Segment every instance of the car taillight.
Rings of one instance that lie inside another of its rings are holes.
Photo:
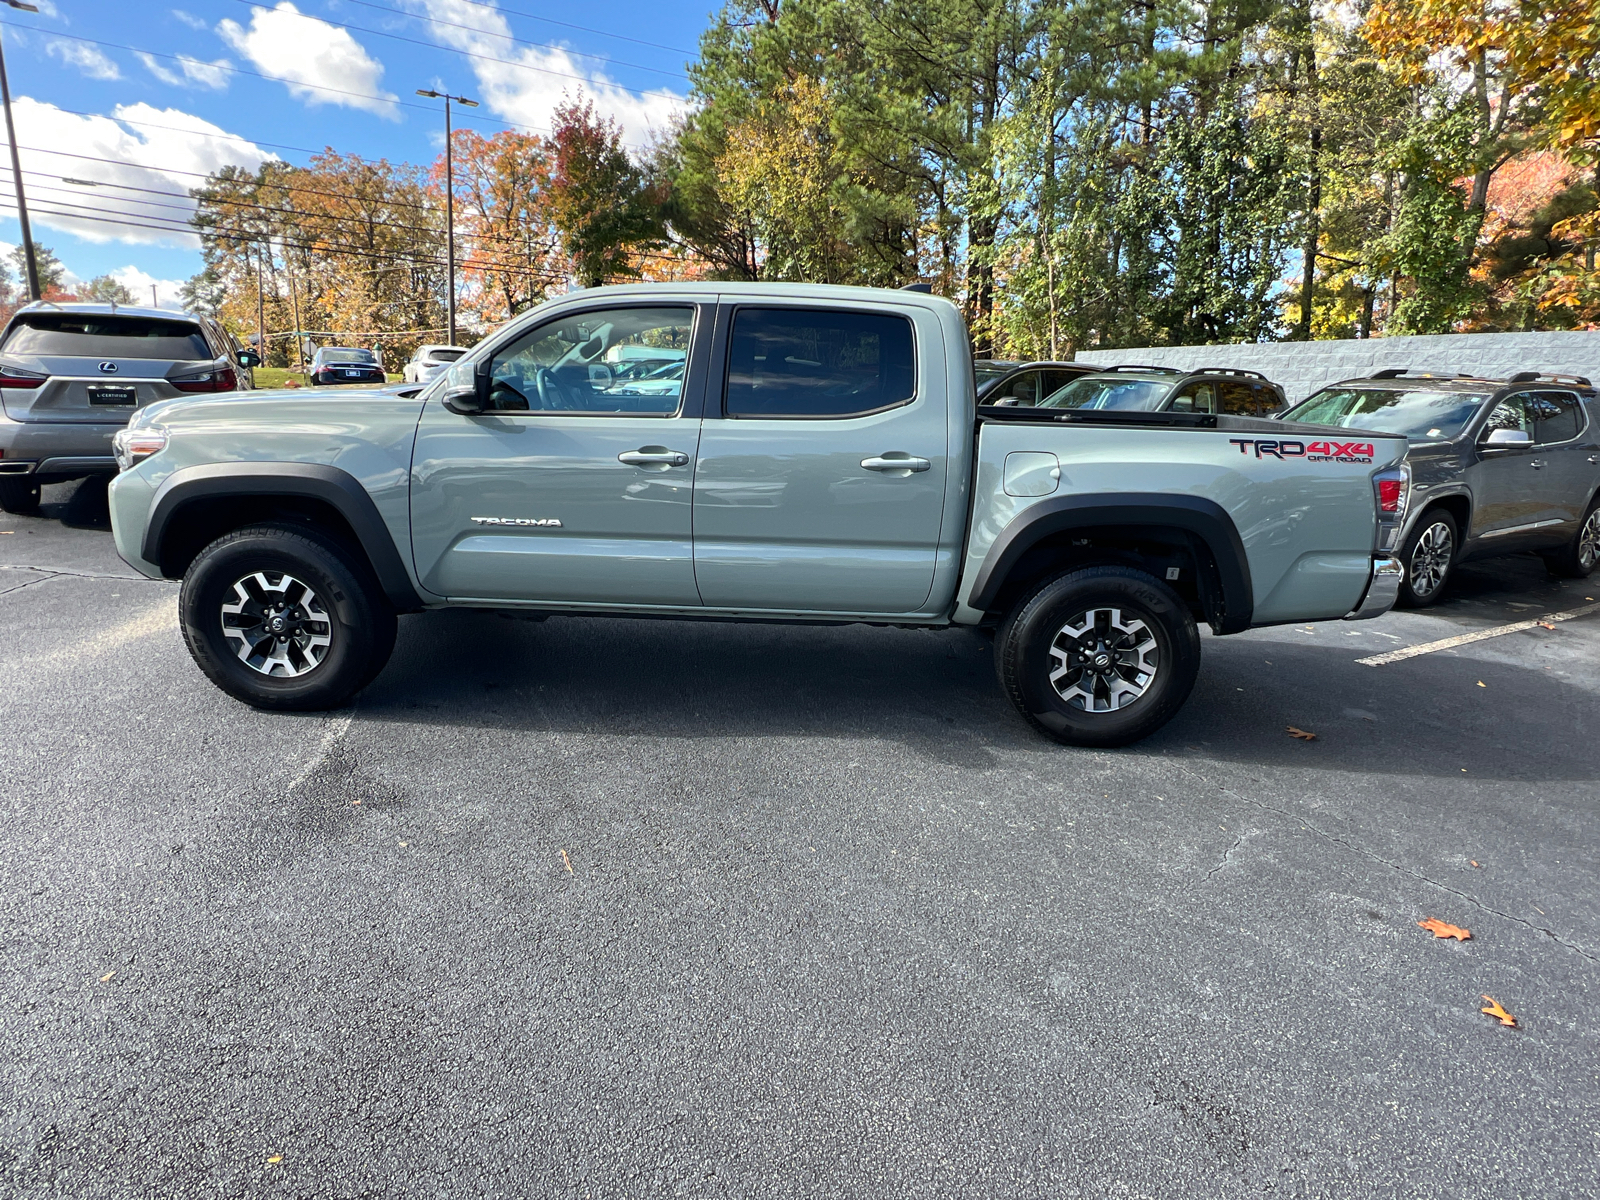
[[[1403,463],[1397,466],[1378,471],[1372,477],[1377,513],[1377,531],[1375,545],[1376,551],[1391,551],[1396,548],[1408,505],[1411,476],[1409,465]]]
[[[0,365],[0,387],[20,388],[29,389],[38,387],[48,379],[49,375],[25,370],[12,366]]]
[[[226,392],[235,390],[237,386],[237,376],[231,365],[218,369],[172,378],[168,381],[181,392]]]

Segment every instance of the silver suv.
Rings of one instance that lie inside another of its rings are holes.
[[[260,362],[255,352],[239,348],[210,319],[168,311],[92,303],[58,304],[41,301],[18,310],[0,337],[0,509],[17,514],[36,513],[42,484],[116,473],[112,439],[140,406],[188,394],[230,392],[251,386],[250,369]]]

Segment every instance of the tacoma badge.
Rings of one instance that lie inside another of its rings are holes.
[[[553,518],[510,518],[487,516],[475,516],[470,518],[472,522],[483,525],[525,527],[542,527],[559,528],[563,526],[561,520]]]

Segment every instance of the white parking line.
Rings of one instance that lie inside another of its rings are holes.
[[[1571,620],[1600,610],[1600,602],[1562,613],[1549,614],[1539,618],[1517,622],[1413,646],[1356,660],[1360,665],[1379,666],[1426,654],[1497,637],[1547,624]]]

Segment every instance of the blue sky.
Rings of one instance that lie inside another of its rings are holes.
[[[642,145],[682,107],[689,86],[683,70],[715,8],[715,0],[592,0],[582,6],[535,0],[40,0],[37,16],[0,7],[0,21],[35,240],[53,248],[76,278],[115,273],[147,303],[152,282],[163,305],[176,303],[176,285],[201,267],[195,239],[139,225],[169,226],[193,209],[181,193],[227,162],[252,167],[269,156],[300,164],[322,147],[393,161],[430,162],[443,144],[440,102],[418,98],[416,88],[439,88],[481,100],[463,122],[487,134],[508,126],[543,131],[563,95],[580,89],[624,125],[626,141]],[[8,163],[0,175],[0,242],[20,241]]]

